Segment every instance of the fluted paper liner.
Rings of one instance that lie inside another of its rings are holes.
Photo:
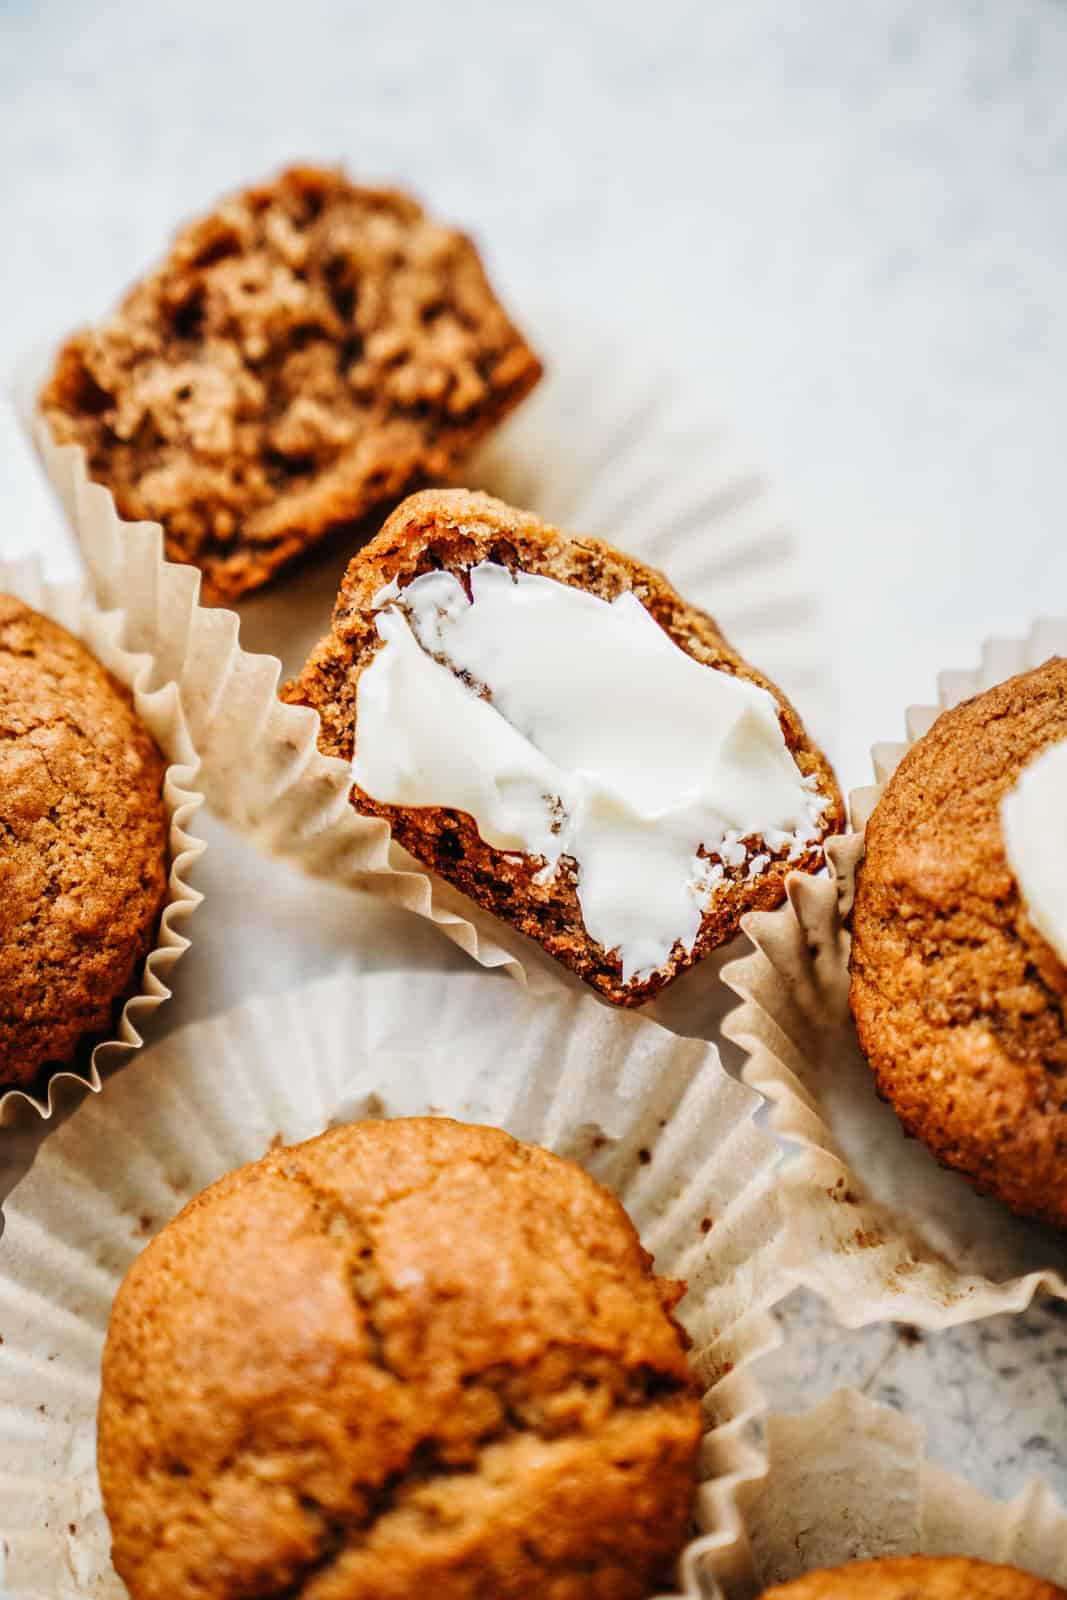
[[[75,1080],[99,1090],[102,1072],[124,1063],[142,1045],[141,1026],[171,994],[165,980],[190,943],[179,929],[203,897],[184,880],[205,845],[188,830],[203,797],[196,791],[197,759],[185,724],[177,687],[154,688],[152,659],[129,649],[125,615],[121,610],[99,611],[82,583],[55,584],[46,582],[35,559],[11,563],[0,562],[0,592],[12,595],[56,621],[81,640],[100,663],[133,694],[136,715],[153,736],[170,763],[164,773],[163,798],[169,820],[169,868],[167,898],[160,919],[155,945],[144,961],[138,990],[123,1004],[113,1036],[95,1044],[86,1070],[58,1070],[49,1076],[39,1094],[35,1087],[0,1090],[0,1123],[10,1122],[26,1102],[44,1117],[50,1117],[63,1082]],[[129,582],[124,563],[119,563],[119,578]]]
[[[961,1555],[1014,1566],[1060,1584],[1067,1584],[1067,1517],[1046,1486],[1035,1481],[1008,1503],[993,1500],[924,1459],[922,1429],[916,1421],[847,1389],[834,1394],[818,1407],[798,1414],[773,1414],[765,1420],[766,1475],[751,1491],[746,1517],[753,1571],[738,1578],[722,1574],[721,1600],[748,1600],[768,1584],[791,1580],[806,1572],[859,1560],[908,1555]]]
[[[689,1288],[679,1312],[693,1339],[691,1358],[705,1389],[706,1428],[694,1522],[702,1533],[685,1551],[679,1578],[692,1600],[707,1592],[711,1558],[721,1572],[743,1563],[740,1514],[748,1486],[761,1478],[763,1464],[748,1435],[762,1401],[748,1365],[779,1342],[777,1326],[767,1313],[780,1226],[774,1184],[777,1147],[753,1122],[758,1097],[724,1072],[712,1045],[678,1038],[644,1019],[613,1014],[588,997],[562,993],[539,997],[477,972],[337,975],[178,1031],[153,1047],[135,1073],[121,1074],[56,1130],[7,1202],[0,1269],[0,1593],[28,1600],[109,1600],[126,1593],[113,1571],[93,1460],[99,1364],[112,1299],[123,1275],[144,1244],[194,1194],[225,1171],[261,1155],[274,1141],[299,1141],[339,1122],[367,1117],[433,1113],[497,1125],[579,1162],[620,1197],[661,1273],[684,1278]]]
[[[755,950],[723,969],[723,979],[742,1000],[724,1022],[724,1033],[747,1052],[744,1080],[771,1099],[773,1130],[797,1147],[779,1174],[789,1226],[782,1263],[788,1279],[824,1294],[847,1326],[891,1318],[937,1328],[1024,1307],[1039,1289],[1067,1299],[1067,1234],[1011,1214],[997,1201],[976,1195],[961,1175],[941,1168],[919,1142],[905,1138],[893,1111],[876,1098],[873,1075],[860,1053],[848,1008],[848,936],[843,920],[851,906],[862,833],[830,842],[830,877],[790,880],[788,901],[776,912],[754,914],[743,921]],[[898,761],[944,709],[1067,649],[1067,623],[1042,622],[1025,641],[989,641],[976,671],[944,673],[939,682],[939,705],[907,711],[907,743],[878,745],[873,752],[877,784],[851,796],[853,825],[861,830]]]
[[[299,669],[310,647],[327,630],[341,574],[353,549],[332,549],[243,604],[238,613],[199,605],[199,573],[164,560],[160,526],[122,521],[108,490],[89,481],[83,450],[55,444],[35,405],[47,364],[35,358],[24,363],[16,388],[17,404],[76,533],[101,605],[127,604],[138,645],[156,655],[159,680],[179,683],[211,810],[266,848],[321,876],[382,895],[429,919],[484,967],[502,967],[537,989],[578,983],[528,940],[427,871],[392,841],[388,823],[352,811],[348,764],[317,752],[318,713],[278,702],[278,681]],[[814,605],[772,495],[738,452],[719,416],[709,416],[693,385],[649,359],[627,354],[632,340],[591,338],[587,331],[555,324],[536,342],[548,355],[549,376],[462,473],[471,487],[484,487],[577,533],[600,536],[662,567],[690,600],[711,610],[737,645],[804,705],[821,693]],[[140,576],[131,600],[121,578],[133,565]]]

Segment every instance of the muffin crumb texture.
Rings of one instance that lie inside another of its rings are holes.
[[[763,1600],[1067,1600],[1061,1587],[1013,1568],[960,1557],[912,1556],[859,1562],[831,1570],[817,1571],[765,1591]]]
[[[90,476],[111,488],[122,517],[161,521],[169,559],[199,565],[206,599],[232,600],[262,584],[307,547],[419,482],[448,481],[460,456],[535,385],[541,366],[496,299],[470,240],[433,220],[404,192],[355,186],[339,171],[297,167],[231,198],[179,233],[166,260],[131,289],[118,312],[100,327],[76,333],[64,346],[40,402],[56,441],[85,447]]]
[[[576,1166],[497,1131],[433,1118],[343,1126],[229,1175],[194,1200],[135,1262],[115,1302],[103,1364],[97,1458],[117,1569],[135,1600],[234,1600],[247,1596],[334,1600],[545,1596],[547,1600],[635,1600],[671,1580],[672,1561],[684,1539],[694,1490],[701,1410],[673,1310],[683,1287],[658,1279],[619,1203]]]
[[[945,712],[903,758],[869,821],[852,918],[851,1003],[861,1045],[875,1072],[879,1092],[891,1102],[908,1131],[918,1136],[944,1165],[957,1169],[980,1191],[997,1195],[1015,1210],[1067,1226],[1067,969],[1031,923],[1004,849],[999,805],[1030,760],[1052,743],[1067,738],[1067,660],[1054,659]]]
[[[376,629],[375,596],[393,580],[402,588],[425,572],[441,568],[467,583],[469,570],[482,561],[574,586],[609,601],[630,590],[680,649],[700,663],[756,683],[775,696],[784,740],[799,770],[825,800],[819,839],[794,858],[770,850],[758,835],[743,839],[744,858],[735,864],[723,863],[724,882],[710,901],[691,951],[678,940],[665,963],[654,973],[625,980],[619,952],[606,949],[585,930],[575,864],[565,857],[563,868],[546,880],[537,858],[495,849],[482,839],[476,821],[465,812],[443,807],[407,807],[380,802],[353,785],[351,800],[357,811],[385,818],[398,842],[424,865],[539,945],[615,1005],[642,1005],[688,967],[735,936],[745,911],[775,908],[785,897],[785,879],[792,871],[818,871],[823,865],[823,841],[844,827],[844,809],[832,770],[782,693],[733,649],[711,617],[686,602],[660,573],[599,540],[569,536],[535,517],[481,493],[450,489],[412,495],[397,508],[375,539],[354,557],[342,581],[330,632],[312,651],[299,677],[282,688],[283,700],[312,706],[320,715],[319,749],[351,763],[356,746],[358,681],[382,644]]]
[[[165,760],[134,712],[131,697],[69,632],[10,596],[0,595],[0,997],[0,1086],[29,1086],[43,1069],[73,1065],[81,1043],[113,1026],[117,1004],[136,988],[141,963],[152,946],[156,924],[166,894],[168,821],[162,796]]]

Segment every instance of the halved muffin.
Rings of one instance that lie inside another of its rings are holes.
[[[398,843],[485,909],[513,925],[617,1005],[640,1005],[692,963],[733,936],[745,911],[779,905],[789,872],[819,870],[824,839],[844,826],[843,808],[833,774],[788,701],[729,645],[711,618],[682,599],[662,575],[599,541],[573,537],[485,495],[449,490],[411,496],[347,568],[331,628],[282,697],[320,712],[320,750],[353,763],[352,806],[387,820]]]
[[[261,586],[315,543],[420,483],[450,480],[465,452],[522,399],[540,377],[540,362],[497,300],[470,239],[430,218],[412,198],[400,191],[356,186],[340,171],[298,166],[230,198],[179,233],[166,259],[132,288],[105,324],[74,334],[63,347],[39,403],[57,442],[85,448],[90,476],[110,488],[122,517],[162,522],[168,558],[200,567],[205,600],[230,602]]]

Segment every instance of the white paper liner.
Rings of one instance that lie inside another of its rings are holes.
[[[660,1272],[685,1278],[690,1289],[679,1311],[694,1340],[690,1358],[706,1388],[707,1423],[694,1519],[703,1533],[687,1548],[680,1568],[687,1596],[697,1600],[710,1585],[709,1561],[727,1573],[744,1560],[739,1518],[748,1487],[763,1476],[750,1425],[763,1404],[749,1365],[780,1341],[777,1325],[768,1314],[780,1222],[773,1181],[779,1152],[753,1122],[758,1097],[724,1072],[713,1047],[676,1038],[647,1020],[611,1013],[590,998],[566,993],[537,998],[513,984],[465,972],[337,975],[177,1031],[150,1050],[136,1073],[122,1074],[55,1131],[7,1202],[0,1267],[0,1593],[44,1600],[109,1600],[126,1592],[112,1571],[93,1458],[98,1369],[110,1306],[121,1277],[145,1243],[190,1197],[225,1171],[261,1155],[274,1139],[295,1142],[338,1122],[370,1116],[439,1113],[494,1124],[576,1160],[620,1196]]]
[[[159,680],[177,680],[202,765],[202,783],[211,809],[272,853],[288,857],[309,872],[385,896],[434,922],[483,966],[500,967],[538,988],[578,984],[535,944],[480,909],[396,846],[384,821],[355,814],[347,800],[351,782],[347,764],[317,753],[317,713],[277,701],[278,682],[296,671],[327,626],[350,549],[324,554],[241,606],[239,643],[237,613],[198,605],[198,572],[164,561],[159,525],[123,523],[107,490],[89,482],[81,449],[56,446],[34,407],[49,362],[36,356],[22,363],[15,400],[80,542],[97,596],[105,607],[123,600],[119,573],[133,563],[142,577],[130,617],[139,645],[157,656]],[[575,533],[598,535],[663,568],[688,599],[709,609],[735,644],[812,714],[827,682],[818,658],[817,604],[767,486],[738,451],[719,415],[709,415],[700,387],[650,358],[647,335],[637,348],[631,334],[597,337],[547,314],[533,338],[546,357],[546,379],[462,472],[468,486],[487,488]]]
[[[743,1078],[772,1101],[772,1128],[799,1148],[780,1171],[788,1229],[783,1265],[789,1280],[822,1293],[848,1327],[894,1318],[934,1329],[1024,1307],[1039,1289],[1067,1299],[1067,1234],[1013,1215],[997,1201],[976,1195],[961,1175],[941,1168],[918,1141],[906,1139],[892,1109],[876,1098],[873,1075],[859,1051],[848,1007],[848,935],[841,920],[851,907],[856,865],[862,854],[861,833],[830,842],[831,877],[790,880],[788,902],[776,912],[754,914],[743,921],[755,951],[724,968],[723,979],[742,1001],[725,1020],[724,1033],[748,1053]],[[989,641],[976,671],[942,674],[938,707],[912,707],[907,713],[908,743],[877,745],[873,752],[877,784],[851,796],[853,824],[861,830],[900,757],[944,709],[1067,650],[1067,623],[1041,622],[1025,641]]]
[[[56,621],[81,640],[99,662],[132,692],[136,715],[153,736],[169,763],[164,775],[163,798],[169,820],[169,868],[167,897],[160,919],[155,945],[143,963],[139,989],[123,1005],[113,1038],[104,1039],[93,1048],[87,1070],[60,1070],[49,1076],[40,1095],[25,1087],[0,1092],[0,1125],[18,1117],[21,1105],[28,1104],[44,1118],[51,1117],[63,1085],[73,1081],[99,1091],[103,1072],[119,1067],[142,1045],[141,1030],[151,1015],[172,994],[165,981],[190,942],[179,929],[203,898],[185,879],[205,845],[189,829],[203,798],[196,788],[198,764],[183,715],[176,685],[153,687],[153,663],[146,654],[130,652],[122,610],[98,611],[83,583],[46,583],[35,559],[16,562],[0,562],[0,592],[12,595]]]
[[[739,1579],[722,1574],[724,1600],[747,1600],[766,1585],[789,1580],[815,1569],[842,1565],[850,1561],[916,1554],[961,1555],[1014,1566],[1060,1584],[1067,1584],[1067,1516],[1044,1484],[1035,1481],[1008,1503],[995,1501],[924,1459],[922,1427],[915,1421],[848,1389],[838,1391],[817,1408],[797,1414],[771,1414],[764,1425],[768,1467],[763,1481],[752,1489],[746,1520],[754,1571]]]

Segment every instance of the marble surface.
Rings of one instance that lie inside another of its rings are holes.
[[[6,223],[0,364],[106,307],[180,217],[226,187],[295,155],[344,160],[360,174],[404,180],[477,234],[509,299],[550,295],[579,317],[625,327],[636,348],[655,339],[732,411],[784,497],[812,589],[824,595],[823,668],[829,689],[824,736],[846,784],[864,781],[869,742],[897,735],[904,704],[932,699],[937,669],[970,664],[984,635],[1024,632],[1034,614],[1067,608],[1067,457],[1061,442],[1067,366],[1067,6],[1060,0],[877,0],[796,6],[785,0],[467,4],[248,3],[7,0],[0,15],[0,103],[8,136],[0,192]],[[1043,1473],[1067,1502],[1066,1322],[1056,1306],[920,1340],[887,1327],[843,1335],[809,1296],[796,1296],[780,1312],[789,1341],[766,1366],[774,1403],[805,1406],[844,1381],[925,1418],[933,1457],[1001,1496]],[[215,830],[202,884],[242,885],[188,959],[184,1005],[163,1012],[168,1026],[267,984],[284,951],[309,976],[347,960],[355,941],[382,962],[458,960],[429,931],[382,907],[364,907],[358,926],[340,892],[261,874],[244,846]],[[52,510],[15,451],[8,417],[0,420],[0,557],[38,547]],[[241,935],[256,916],[256,949]]]
[[[840,1387],[854,1387],[875,1402],[896,1408],[923,1423],[928,1457],[939,1466],[977,1486],[996,1499],[1009,1499],[1036,1478],[1043,1478],[1067,1508],[1067,1304],[1042,1298],[1019,1316],[998,1316],[940,1333],[923,1332],[908,1325],[886,1324],[859,1330],[841,1330],[818,1299],[807,1291],[797,1291],[775,1311],[784,1338],[780,1349],[760,1362],[758,1371],[771,1409],[792,1410],[815,1406]]]
[[[868,741],[895,735],[901,703],[926,698],[938,668],[966,663],[985,633],[1017,629],[1066,590],[1067,544],[1060,535],[1067,465],[1060,443],[1067,351],[1067,162],[1067,12],[1061,0],[877,0],[796,6],[785,0],[614,0],[474,0],[460,8],[403,0],[387,6],[308,0],[298,6],[211,0],[97,0],[90,9],[55,0],[7,0],[0,22],[0,96],[8,138],[0,190],[7,226],[0,360],[109,304],[135,269],[152,258],[173,221],[225,187],[297,153],[344,159],[363,174],[400,177],[476,231],[512,300],[549,289],[585,314],[658,330],[733,402],[745,432],[789,499],[815,584],[832,585],[835,611],[826,668],[841,688],[841,716],[829,739],[848,782],[864,776]],[[18,536],[18,507],[5,517],[4,544]]]

